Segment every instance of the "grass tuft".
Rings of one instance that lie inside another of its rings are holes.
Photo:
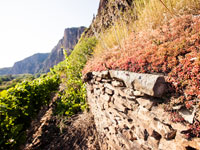
[[[124,48],[123,41],[129,37],[130,33],[135,32],[139,32],[142,30],[150,30],[155,29],[160,26],[167,23],[171,18],[176,18],[183,15],[190,14],[196,15],[200,13],[200,1],[198,0],[136,0],[128,11],[124,12],[118,13],[119,18],[114,20],[116,20],[113,26],[112,26],[108,29],[106,31],[102,31],[99,35],[95,34],[99,41],[100,41],[97,45],[94,51],[94,57],[100,57],[101,53],[104,53],[104,51],[108,51],[113,48],[117,47],[121,50],[125,49]],[[112,16],[113,19],[116,16]]]

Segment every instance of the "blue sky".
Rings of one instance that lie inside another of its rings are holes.
[[[41,53],[50,52],[57,43],[62,37],[64,32],[64,29],[70,27],[89,26],[92,20],[94,14],[96,14],[98,8],[99,0],[0,0],[0,68],[4,67],[8,67],[12,66],[15,62],[23,59],[36,53],[41,52]]]

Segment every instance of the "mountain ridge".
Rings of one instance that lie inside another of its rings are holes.
[[[86,28],[82,26],[78,27],[67,28],[64,30],[64,34],[62,38],[62,39],[59,40],[57,45],[52,49],[50,53],[37,53],[22,60],[15,62],[13,66],[12,67],[4,68],[0,68],[0,75],[17,74],[21,74],[28,73],[32,74],[41,73],[45,73],[49,71],[51,67],[52,67],[65,59],[63,49],[65,49],[66,50],[68,55],[70,55],[72,50],[78,41],[81,36],[81,35]]]
[[[57,64],[65,59],[64,52],[63,54],[63,49],[66,50],[68,56],[69,54],[70,56],[72,50],[78,41],[81,36],[81,35],[85,29],[85,27],[81,26],[82,27],[77,27],[67,28],[65,29],[63,38],[59,40],[58,44],[53,48],[48,58],[44,61],[43,66],[40,71],[43,72],[48,72],[50,68]]]
[[[48,57],[49,53],[37,53],[32,55],[28,57],[27,57],[22,60],[18,61],[14,63],[13,67],[3,68],[0,69],[0,75],[13,74],[23,74],[27,73],[34,74],[38,72],[39,72],[41,66],[45,59]]]

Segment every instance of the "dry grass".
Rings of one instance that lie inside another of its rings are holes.
[[[198,14],[200,9],[200,1],[198,0],[136,0],[132,6],[132,9],[130,10],[126,13],[121,13],[121,15],[118,20],[116,20],[115,24],[110,28],[98,35],[99,42],[96,47],[94,53],[94,57],[99,57],[100,54],[105,52],[106,51],[115,47],[119,47],[120,50],[124,50],[123,41],[129,37],[130,33],[135,32],[139,32],[142,30],[151,30],[156,28],[164,24],[169,20],[174,17],[180,16],[186,14]]]
[[[173,17],[182,15],[187,14],[197,14],[200,8],[200,1],[198,0],[137,0],[135,3],[135,7],[137,11],[137,15],[139,19],[135,22],[133,26],[134,30],[139,31],[142,29],[153,29],[165,23],[170,19]]]
[[[109,51],[109,49],[113,49],[112,48],[117,46],[121,49],[123,49],[123,44],[122,46],[123,41],[127,38],[130,32],[129,32],[127,27],[125,23],[123,22],[119,22],[117,23],[110,28],[110,29],[100,33],[99,38],[98,36],[99,40],[99,41],[96,47],[94,53],[96,57],[97,54],[97,56],[102,53],[102,50],[106,50]]]

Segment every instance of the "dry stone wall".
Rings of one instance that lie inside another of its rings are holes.
[[[89,72],[84,78],[85,82],[87,82],[87,91],[88,101],[92,113],[93,113],[95,122],[99,136],[99,143],[102,150],[142,150],[140,149],[149,150],[179,150],[200,149],[200,139],[194,139],[190,141],[184,138],[183,131],[187,130],[186,126],[179,123],[175,123],[170,120],[170,115],[166,112],[164,110],[162,106],[163,101],[162,97],[166,91],[166,84],[163,76],[146,74],[140,74],[129,72],[108,70],[110,71],[96,72]]]

